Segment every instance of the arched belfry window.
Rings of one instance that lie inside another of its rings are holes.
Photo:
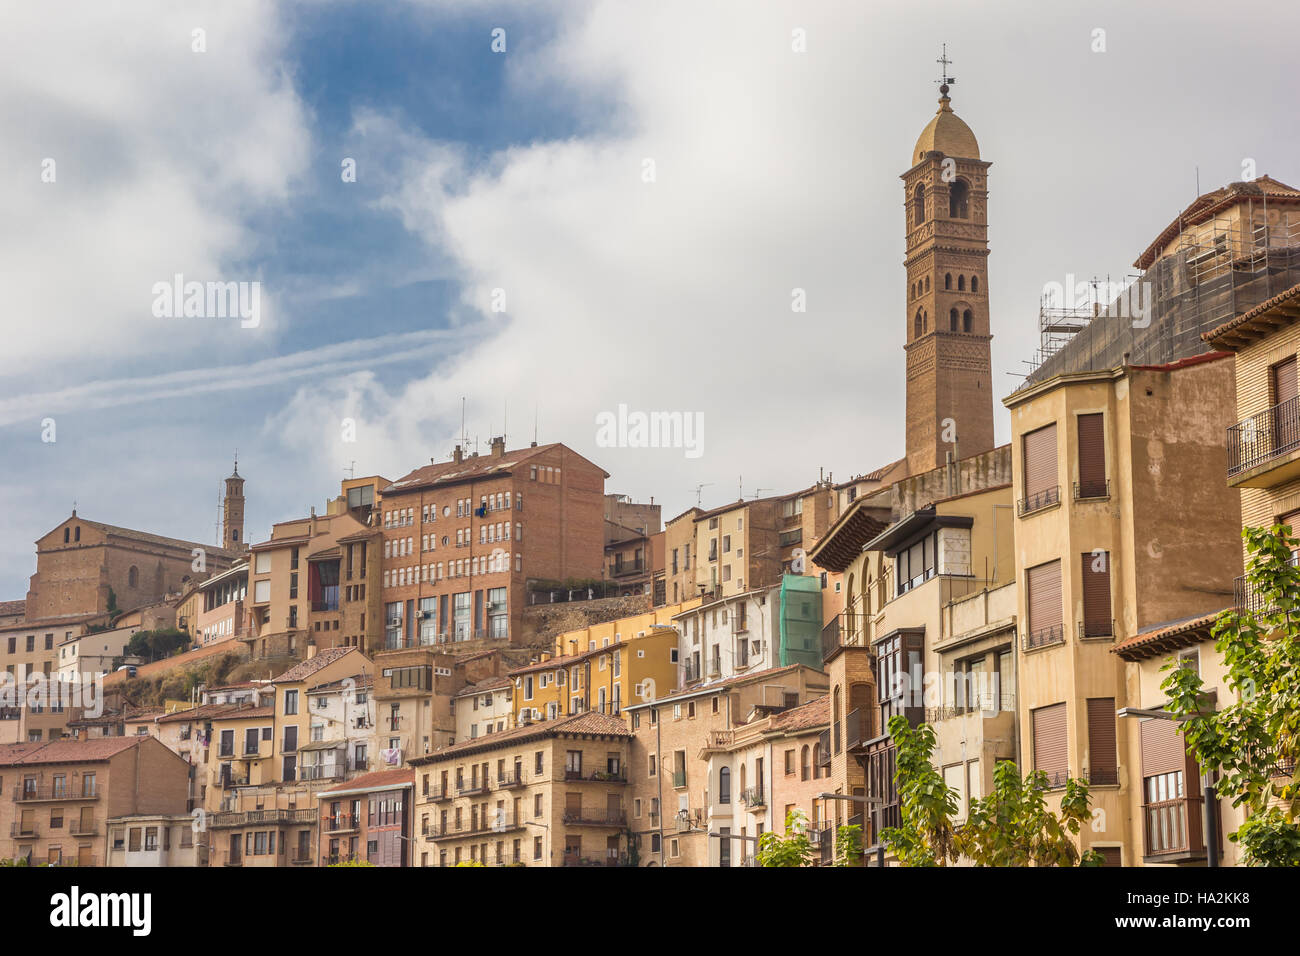
[[[130,566],[128,573],[128,585],[130,588],[134,588],[138,587],[138,570],[136,566]]]
[[[958,280],[958,291],[965,291],[966,284],[964,275],[959,275]]]
[[[920,310],[916,314],[914,321],[914,338],[919,338],[922,334],[922,316]]]
[[[927,276],[924,281],[925,291],[927,294],[930,290],[930,278]]]
[[[944,284],[945,290],[950,290],[952,287],[952,277],[950,273],[945,275]]]
[[[949,218],[965,219],[969,217],[969,187],[966,181],[962,179],[956,179],[949,187]]]
[[[973,323],[973,315],[972,310],[968,309],[963,312],[963,332],[969,333],[972,331]]]
[[[957,308],[950,309],[950,331],[954,332],[958,331],[959,314]]]
[[[971,276],[971,291],[976,294],[979,290],[979,280],[977,276]]]
[[[922,225],[925,221],[925,189],[924,184],[918,184],[915,188],[913,194],[913,223],[914,227]]]

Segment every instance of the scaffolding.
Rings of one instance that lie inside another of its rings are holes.
[[[1097,297],[1082,305],[1045,299],[1040,304],[1040,343],[1022,389],[1061,373],[1106,370],[1123,364],[1154,365],[1169,363],[1209,351],[1200,336],[1300,282],[1300,213],[1288,209],[1270,208],[1266,198],[1243,201],[1236,217],[1216,218],[1185,228],[1174,247],[1103,307]]]

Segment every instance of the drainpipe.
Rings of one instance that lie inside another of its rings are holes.
[[[659,860],[659,865],[662,870],[664,863],[664,838],[663,825],[665,809],[662,797],[663,761],[662,756],[661,725],[656,707],[652,704],[652,711],[655,715],[656,735],[656,751],[655,758],[658,763],[656,768],[657,790],[659,805],[658,832],[660,841]]]

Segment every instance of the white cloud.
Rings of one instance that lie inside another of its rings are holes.
[[[57,14],[45,4],[9,5],[0,42],[0,173],[6,227],[0,241],[6,292],[6,348],[0,352],[0,372],[16,373],[56,362],[64,369],[132,356],[205,350],[232,353],[254,341],[237,327],[209,322],[164,326],[150,316],[151,286],[178,273],[200,280],[259,278],[242,259],[257,248],[244,223],[245,215],[286,199],[306,160],[309,137],[302,106],[279,66],[284,38],[272,3],[246,0],[181,5],[162,0],[114,4],[85,0],[60,4]],[[194,29],[205,29],[206,53],[192,51]],[[41,179],[45,159],[55,161],[56,182]]]

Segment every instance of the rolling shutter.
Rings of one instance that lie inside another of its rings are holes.
[[[1045,772],[1051,786],[1062,786],[1068,773],[1067,719],[1065,702],[1031,710],[1034,754],[1034,769]]]
[[[1082,554],[1083,612],[1084,636],[1091,637],[1108,636],[1112,634],[1110,566],[1110,554],[1106,552],[1099,556],[1088,552]]]
[[[1089,755],[1089,782],[1095,784],[1118,784],[1115,702],[1113,698],[1089,698],[1087,704]]]
[[[1029,633],[1030,637],[1062,625],[1061,563],[1059,559],[1027,570]]]
[[[1274,405],[1280,405],[1295,398],[1298,394],[1297,362],[1294,356],[1272,367]]]
[[[1106,493],[1106,466],[1103,415],[1099,413],[1078,416],[1079,497],[1103,497]]]
[[[1140,722],[1142,773],[1144,778],[1160,774],[1186,770],[1188,761],[1182,736],[1178,732],[1178,725],[1175,721],[1160,719],[1147,719]]]
[[[1058,485],[1056,426],[1054,423],[1023,436],[1024,484],[1025,500],[1032,501],[1038,496],[1044,496]]]

